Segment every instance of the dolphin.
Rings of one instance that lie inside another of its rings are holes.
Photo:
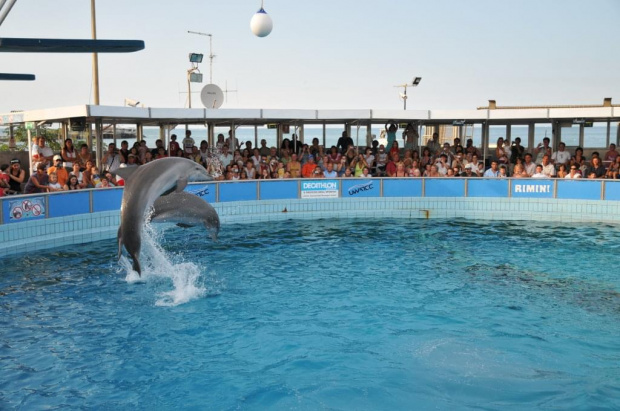
[[[141,274],[141,269],[139,258],[141,247],[141,231],[146,219],[146,215],[158,197],[175,191],[182,192],[189,180],[207,181],[213,179],[203,166],[191,160],[179,157],[167,157],[137,167],[120,169],[115,172],[125,179],[125,183],[121,206],[121,221],[118,231],[118,258],[120,258],[123,245],[133,260],[133,270]]]
[[[153,222],[166,222],[175,223],[182,227],[191,227],[202,224],[211,235],[213,240],[217,240],[217,236],[220,229],[220,219],[215,209],[203,199],[194,194],[186,192],[175,192],[158,198],[153,205],[153,211],[149,219]]]

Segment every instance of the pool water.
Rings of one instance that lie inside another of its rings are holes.
[[[161,226],[149,231],[144,253],[145,278],[139,279],[115,260],[116,246],[113,240],[11,257],[4,261],[0,283],[0,408],[30,409],[76,407],[108,409],[478,409],[620,409],[620,227],[433,220],[342,220],[292,221],[224,226],[217,244],[203,230]]]

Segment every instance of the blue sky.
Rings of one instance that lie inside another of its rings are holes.
[[[208,38],[186,33],[190,30],[212,33],[215,55],[213,79],[220,87],[239,90],[230,94],[224,108],[295,108],[326,109],[351,108],[402,109],[396,86],[420,75],[423,79],[419,87],[409,90],[408,109],[470,109],[487,104],[487,99],[496,99],[500,105],[602,103],[603,97],[614,97],[614,103],[620,103],[620,54],[617,47],[620,28],[620,0],[461,1],[457,0],[414,1],[385,1],[317,0],[312,2],[265,0],[265,8],[274,21],[274,31],[266,38],[256,38],[250,31],[248,22],[261,5],[259,0],[178,0],[174,2],[153,0],[97,0],[98,38],[145,40],[146,50],[130,54],[100,54],[101,105],[122,105],[125,97],[136,99],[152,107],[183,107],[185,103],[186,76],[188,52],[208,53]],[[0,82],[0,112],[82,104],[91,102],[91,55],[0,53],[0,72],[36,73],[36,82]],[[0,29],[0,37],[90,38],[90,2],[85,0],[19,0]],[[199,67],[208,80],[207,58]],[[193,106],[201,106],[198,94],[193,96]]]

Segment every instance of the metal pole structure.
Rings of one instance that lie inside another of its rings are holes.
[[[100,104],[99,88],[98,63],[98,53],[92,53],[93,75],[93,82],[94,102],[95,106]],[[91,0],[91,29],[92,39],[96,41],[96,21],[95,0]]]
[[[404,104],[404,110],[406,110],[407,102],[407,85],[405,85],[404,90],[404,98],[403,96]]]
[[[205,33],[192,31],[188,31],[188,33],[193,34],[205,36],[209,36],[209,50],[210,68],[209,72],[210,80],[210,84],[213,84],[212,77],[212,68],[213,60],[215,56],[212,52],[212,34]]]
[[[0,25],[2,24],[5,19],[8,15],[17,0],[9,0],[9,2],[5,10],[0,12]],[[4,6],[7,0],[0,0],[0,11]]]

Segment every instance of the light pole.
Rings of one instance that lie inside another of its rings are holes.
[[[188,33],[193,34],[205,36],[209,36],[209,52],[210,68],[209,72],[210,78],[210,84],[213,84],[212,77],[212,66],[213,60],[215,56],[212,52],[212,34],[205,33],[192,31],[188,31]]]
[[[189,53],[189,60],[191,64],[192,62],[192,67],[187,70],[188,97],[188,108],[192,108],[191,101],[191,82],[202,82],[202,75],[195,72],[199,72],[198,63],[201,63],[203,59],[203,54],[195,53]]]
[[[93,77],[94,105],[100,105],[99,90],[98,63],[98,53],[92,53]],[[96,41],[96,21],[95,0],[91,0],[91,31],[92,39]]]
[[[403,99],[404,103],[404,110],[406,110],[407,100],[408,96],[407,95],[407,88],[410,87],[416,87],[420,83],[422,78],[420,77],[415,77],[410,84],[405,83],[405,84],[394,86],[395,87],[403,87],[404,89],[404,93],[400,93],[400,97]]]

